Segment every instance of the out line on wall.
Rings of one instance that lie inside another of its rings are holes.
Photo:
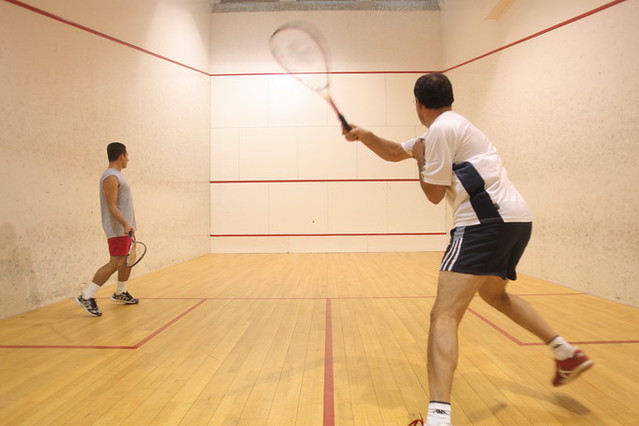
[[[283,75],[286,73],[230,73],[218,74],[207,72],[180,62],[104,33],[74,22],[18,0],[2,0],[6,2],[54,20],[127,47],[199,73],[212,77],[245,76],[256,76]],[[344,74],[423,74],[437,72],[444,73],[461,67],[517,45],[585,18],[627,1],[628,0],[615,0],[601,6],[550,27],[486,53],[441,71],[332,71],[328,73],[333,75]]]
[[[575,22],[614,6],[626,1],[628,0],[615,0],[589,11],[584,13],[543,30],[508,44],[484,54],[441,71],[443,73],[456,69],[494,54],[500,52],[527,41]]]
[[[9,3],[62,23],[68,25],[97,36],[141,52],[154,57],[208,76],[212,75],[207,72],[169,58],[112,36],[66,19],[18,0],[3,0]]]

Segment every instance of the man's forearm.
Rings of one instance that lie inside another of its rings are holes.
[[[360,138],[360,141],[372,151],[381,158],[387,161],[397,162],[411,157],[403,148],[401,144],[381,138],[372,133],[367,133]]]

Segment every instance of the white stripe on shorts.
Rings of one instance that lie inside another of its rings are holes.
[[[455,263],[458,258],[460,253],[463,240],[463,227],[460,233],[455,235],[450,249],[442,261],[440,268],[440,270],[447,271],[451,271]]]

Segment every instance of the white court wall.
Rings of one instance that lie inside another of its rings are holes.
[[[209,207],[210,77],[0,0],[0,185],[3,203],[0,212],[0,317],[6,317],[79,294],[83,285],[109,257],[101,225],[98,194],[98,179],[107,165],[106,144],[119,140],[127,145],[131,161],[124,173],[133,188],[138,226],[138,237],[151,247],[146,259],[133,272],[140,275],[209,252]],[[208,28],[210,11],[199,1],[133,1],[31,1],[27,3],[134,45],[195,66],[208,67]],[[104,289],[99,296],[107,296],[111,289]]]
[[[431,11],[394,12],[368,11],[315,11],[305,12],[214,13],[211,22],[211,124],[211,252],[305,252],[442,250],[445,246],[445,205],[433,206],[426,201],[417,182],[417,169],[414,162],[388,163],[378,158],[362,145],[346,142],[342,137],[338,121],[324,100],[289,76],[276,74],[283,72],[272,58],[268,46],[269,37],[281,24],[297,20],[307,21],[322,31],[330,48],[333,70],[331,91],[334,99],[349,121],[369,128],[385,138],[403,141],[425,132],[415,115],[412,90],[415,79],[424,72],[438,69],[441,65],[439,13]]]
[[[639,79],[636,74],[639,67],[639,2],[627,1],[448,73],[456,90],[456,109],[466,115],[488,134],[500,151],[510,175],[533,209],[534,217],[533,237],[521,264],[521,272],[569,287],[633,305],[639,305],[639,287],[636,272],[639,256],[637,215],[639,195],[636,179],[639,161]],[[518,1],[498,20],[485,20],[495,1],[447,0],[442,15],[444,67],[451,67],[609,3],[605,1],[562,0]]]

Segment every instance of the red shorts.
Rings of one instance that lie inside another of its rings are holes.
[[[131,244],[131,238],[128,236],[124,236],[120,237],[108,238],[109,252],[111,256],[125,256],[128,254],[129,248]]]

